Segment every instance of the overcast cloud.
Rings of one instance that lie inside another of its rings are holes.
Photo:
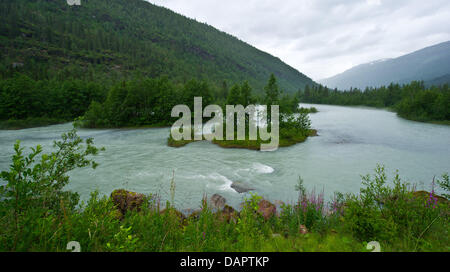
[[[207,0],[149,0],[154,3],[201,22],[205,22],[281,59],[288,64],[316,80],[335,75],[356,65],[380,59],[397,57],[434,44],[450,40],[450,0],[444,0],[277,0],[229,0],[225,1]]]

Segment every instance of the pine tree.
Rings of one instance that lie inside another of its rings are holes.
[[[278,86],[277,81],[274,75],[275,74],[271,74],[268,83],[265,87],[266,95],[266,103],[269,108],[271,105],[275,105],[279,103],[279,96],[280,92]]]
[[[231,89],[228,95],[226,104],[229,105],[237,105],[241,104],[241,91],[238,85],[234,85]]]
[[[246,107],[251,104],[252,104],[252,93],[251,95],[252,90],[248,82],[249,81],[246,81],[242,84],[240,94],[241,92],[241,104],[245,107]]]

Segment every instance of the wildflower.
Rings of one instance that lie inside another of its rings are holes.
[[[432,189],[429,196],[427,200],[427,207],[430,206],[432,206],[432,208],[436,208],[437,202],[437,197],[435,197],[434,190],[434,181],[433,179],[432,185]]]

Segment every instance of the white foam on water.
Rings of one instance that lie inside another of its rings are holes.
[[[212,181],[212,183],[208,182],[206,185],[207,188],[215,188],[216,190],[237,192],[231,187],[231,186],[233,182],[226,177],[216,172],[213,173],[205,176],[200,174],[186,177],[186,178],[191,179],[200,179],[208,181]],[[217,185],[217,183],[222,183],[221,185]]]
[[[231,186],[233,182],[226,177],[218,173],[214,173],[209,175],[208,176],[208,177],[214,180],[221,181],[225,183],[219,186],[218,185],[218,189],[222,191],[230,191],[235,192],[235,191]]]
[[[253,168],[257,173],[268,174],[274,172],[274,169],[271,167],[270,166],[259,163],[253,163]]]

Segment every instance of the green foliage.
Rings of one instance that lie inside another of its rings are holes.
[[[0,129],[5,129],[9,130],[20,129],[36,127],[43,126],[47,126],[55,124],[62,123],[66,122],[68,120],[56,118],[34,117],[29,117],[25,119],[9,119],[4,121],[0,121]]]
[[[102,102],[105,90],[100,84],[78,80],[34,80],[23,74],[16,73],[11,77],[0,81],[0,120],[10,120],[7,122],[3,122],[5,128],[24,127],[58,122],[72,120],[76,117],[82,116],[92,101]]]
[[[56,223],[62,224],[65,228],[59,229],[52,228],[49,230],[59,234],[53,242],[61,245],[58,249],[54,244],[52,249],[46,249],[51,251],[56,250],[66,251],[66,243],[69,241],[76,241],[80,243],[82,252],[97,251],[110,251],[114,250],[108,247],[108,243],[112,244],[116,249],[121,246],[116,243],[116,234],[120,233],[120,213],[116,208],[111,199],[105,196],[100,196],[99,191],[94,191],[86,203],[81,203],[80,207],[71,213],[66,215],[64,219],[57,220]]]
[[[447,84],[440,86],[425,87],[423,83],[414,81],[409,84],[402,85],[392,84],[386,87],[374,88],[368,88],[363,91],[357,89],[341,92],[336,89],[332,90],[322,86],[313,86],[311,89],[308,85],[304,90],[300,92],[301,101],[308,103],[330,104],[343,105],[362,105],[374,107],[388,107],[393,109],[403,118],[419,121],[450,121],[450,90]]]
[[[262,198],[263,197],[256,195],[258,194],[251,193],[251,197],[244,200],[243,207],[238,220],[237,225],[237,230],[242,238],[240,240],[248,238],[252,240],[261,235],[262,233],[261,227],[264,223],[264,219],[262,217],[258,212],[258,205]]]
[[[134,237],[134,236],[131,231],[132,227],[130,227],[126,228],[121,225],[120,227],[120,231],[116,234],[115,233],[113,241],[107,243],[106,245],[109,251],[116,252],[132,252],[136,250],[136,245],[139,239],[139,238]]]
[[[243,106],[246,107],[249,105],[253,104],[255,101],[255,100],[252,95],[252,89],[248,82],[249,81],[244,81],[244,82],[241,86],[241,91],[240,89],[241,97],[241,101],[240,101]]]
[[[206,24],[190,19],[166,9],[141,0],[106,0],[86,1],[80,6],[68,6],[65,1],[34,0],[0,1],[0,46],[5,52],[0,62],[0,75],[7,77],[15,71],[22,71],[34,79],[54,78],[60,80],[72,78],[100,82],[108,85],[138,77],[154,77],[168,76],[170,80],[176,83],[183,83],[192,78],[204,79],[219,88],[224,80],[233,84],[247,79],[261,91],[265,80],[272,72],[280,76],[280,86],[287,90],[292,91],[307,84],[314,84],[312,80],[276,58]],[[21,18],[19,23],[16,18]]]
[[[363,176],[363,183],[364,187],[358,196],[351,196],[346,200],[343,220],[346,226],[359,240],[368,242],[373,240],[385,243],[392,244],[398,243],[408,248],[413,248],[417,250],[419,245],[424,250],[430,246],[429,242],[425,242],[424,235],[428,231],[429,239],[438,239],[448,240],[448,236],[444,238],[438,238],[437,233],[442,233],[449,223],[448,210],[449,209],[448,202],[441,202],[436,204],[430,205],[429,201],[417,197],[408,189],[408,185],[401,180],[397,173],[392,181],[393,187],[387,185],[387,177],[383,166],[378,166],[374,176]],[[441,223],[435,223],[437,219]]]
[[[279,99],[280,91],[277,83],[277,79],[275,78],[274,74],[271,74],[267,84],[264,89],[265,91],[266,98],[265,101],[266,105],[269,107],[272,105],[278,105],[279,103]]]
[[[409,119],[420,121],[435,121],[450,120],[450,90],[447,84],[439,88],[433,86],[429,89],[421,88],[417,88],[409,90],[404,90],[405,95],[399,103],[395,107],[399,116]]]
[[[242,101],[241,100],[241,91],[238,85],[234,85],[229,92],[226,103],[228,105],[240,105]]]
[[[186,84],[184,94],[187,100],[181,100],[178,95],[172,83],[170,83],[166,77],[154,79],[143,79],[119,83],[111,88],[104,103],[99,103],[94,100],[80,122],[80,126],[91,127],[114,127],[135,126],[158,125],[168,125],[171,120],[171,113],[172,107],[180,103],[193,104],[193,96],[204,96],[205,100],[211,99],[207,85],[204,83],[197,83],[197,81],[191,81]]]
[[[443,196],[450,200],[450,179],[448,173],[447,173],[443,175],[442,174],[442,179],[439,180],[438,178],[437,183],[445,192],[448,192],[445,194],[443,194]]]
[[[291,115],[284,115],[283,117],[283,121],[280,122],[280,127],[281,129],[290,130],[294,130],[298,133],[302,134],[303,135],[307,135],[308,132],[311,128],[311,122],[308,114],[303,112],[300,113]]]
[[[62,135],[62,141],[54,141],[54,147],[56,151],[49,154],[42,154],[38,162],[38,157],[42,152],[41,145],[31,149],[31,153],[25,156],[18,140],[14,146],[15,153],[12,158],[12,163],[9,170],[1,172],[0,177],[7,184],[0,189],[1,208],[0,206],[1,215],[11,224],[6,229],[8,234],[14,237],[9,245],[13,250],[21,250],[26,249],[27,239],[32,239],[34,234],[30,232],[30,222],[37,220],[45,224],[53,217],[58,217],[62,214],[66,215],[66,211],[73,211],[78,202],[78,194],[63,190],[69,181],[68,172],[74,169],[90,166],[94,168],[98,165],[88,157],[97,154],[99,150],[94,146],[92,138],[86,140],[86,146],[82,145],[83,141],[74,130]]]

